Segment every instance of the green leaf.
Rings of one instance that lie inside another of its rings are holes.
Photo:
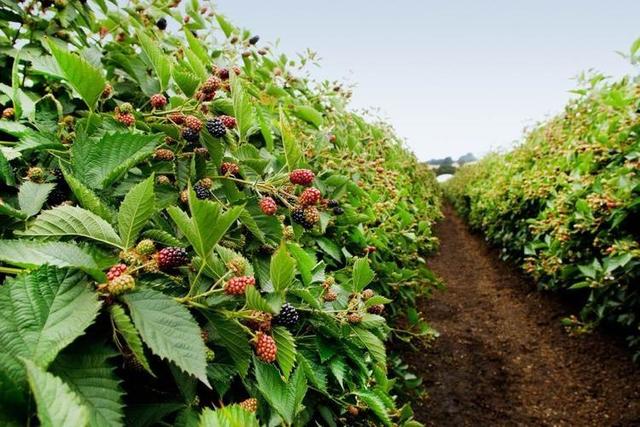
[[[101,345],[81,346],[75,345],[58,356],[51,366],[51,372],[69,385],[79,398],[83,406],[89,409],[89,427],[100,427],[123,426],[124,415],[122,398],[124,394],[119,385],[120,381],[114,373],[115,366],[108,363],[108,359],[118,355],[111,350]]]
[[[215,411],[209,408],[205,408],[201,415],[198,426],[201,427],[260,427],[254,414],[244,409],[238,405],[231,405],[215,410]]]
[[[207,78],[208,74],[206,66],[204,65],[196,54],[190,50],[185,50],[184,52],[194,73],[198,76],[200,82]]]
[[[380,295],[374,295],[374,296],[365,301],[365,307],[370,307],[374,305],[383,304],[387,304],[391,302],[392,302],[392,300],[388,298],[384,297]]]
[[[160,91],[164,92],[168,87],[169,80],[171,75],[171,64],[168,59],[170,56],[166,55],[158,46],[158,42],[153,40],[142,32],[138,32],[138,38],[142,49],[148,58],[160,83]]]
[[[207,65],[210,61],[210,57],[206,49],[202,44],[199,39],[196,38],[189,29],[185,27],[184,33],[186,38],[189,45],[190,50],[196,55],[203,64]]]
[[[148,373],[154,375],[151,369],[148,361],[144,353],[142,341],[130,318],[126,313],[122,306],[114,304],[109,307],[109,309],[115,329],[123,338],[128,348]]]
[[[323,393],[328,394],[327,385],[327,375],[325,366],[317,364],[316,362],[312,362],[312,360],[305,357],[300,353],[298,353],[297,358],[300,366],[303,370],[308,380],[319,390]]]
[[[273,330],[273,337],[276,343],[278,349],[276,355],[278,363],[282,371],[285,380],[288,379],[295,364],[296,356],[297,353],[296,348],[295,340],[292,334],[285,327],[275,327]]]
[[[289,242],[287,246],[289,250],[295,259],[297,263],[297,267],[302,277],[302,280],[305,285],[310,285],[313,279],[313,270],[317,263],[314,257],[308,253],[301,247],[298,244]]]
[[[172,246],[183,247],[186,245],[182,241],[176,238],[172,235],[166,231],[159,229],[151,229],[143,232],[143,237],[151,239],[167,246]]]
[[[375,329],[380,327],[386,324],[386,320],[384,317],[374,314],[366,313],[362,315],[362,319],[360,323],[360,326],[366,329]]]
[[[133,134],[128,132],[119,132],[105,134],[100,141],[93,138],[79,137],[74,143],[71,149],[73,175],[91,188],[102,189],[112,184],[132,167],[152,154],[159,139],[158,135]]]
[[[271,258],[270,269],[270,276],[273,286],[276,291],[283,291],[292,283],[295,276],[295,261],[288,253],[286,245],[282,244],[279,248],[273,255]]]
[[[237,322],[222,317],[210,312],[204,312],[205,315],[215,329],[219,337],[220,342],[230,354],[234,364],[241,376],[246,376],[248,372],[252,351],[249,342],[245,333],[241,326]]]
[[[84,274],[76,270],[60,269],[49,266],[43,266],[36,270],[7,280],[6,284],[0,288],[0,352],[4,352],[14,357],[22,357],[33,361],[39,366],[46,368],[55,358],[59,352],[84,332],[97,316],[100,306],[96,293],[91,290]]]
[[[291,171],[297,168],[300,164],[303,158],[301,150],[293,136],[284,112],[280,109],[280,130],[284,152],[287,164],[288,170]]]
[[[224,235],[231,226],[238,218],[243,210],[243,206],[237,206],[230,209],[224,213],[221,213],[221,206],[219,203],[206,200],[198,200],[192,190],[190,190],[189,205],[192,216],[191,218],[183,211],[180,208],[173,206],[167,209],[167,211],[180,230],[190,242],[196,252],[201,258],[206,259],[208,254]]]
[[[155,177],[153,173],[148,178],[135,186],[128,192],[120,206],[118,214],[118,227],[123,246],[128,249],[134,244],[139,233],[152,216],[155,210],[154,181]]]
[[[25,231],[16,231],[17,235],[30,236],[47,237],[76,236],[88,238],[123,249],[122,241],[110,224],[100,217],[87,210],[78,207],[66,205],[63,205],[44,211],[39,215],[35,219]]]
[[[329,363],[329,368],[331,372],[334,377],[338,382],[344,390],[344,381],[346,377],[347,367],[345,361],[340,357],[334,357]]]
[[[270,364],[266,364],[254,358],[255,374],[258,388],[265,399],[288,424],[292,424],[295,415],[300,411],[302,402],[307,390],[307,384],[305,376],[301,368],[297,368],[291,376],[288,382],[283,381],[277,369]]]
[[[354,263],[352,275],[353,287],[352,292],[361,292],[373,279],[374,273],[369,264],[369,260],[366,258],[358,258]]]
[[[216,12],[215,17],[222,30],[227,38],[230,37],[234,30],[234,27],[228,22],[224,16]]]
[[[111,223],[114,214],[108,206],[90,189],[77,179],[69,172],[63,169],[64,178],[73,193],[82,207],[90,211]]]
[[[0,240],[0,260],[19,267],[30,268],[46,264],[61,267],[73,267],[78,268],[90,274],[98,280],[104,280],[104,274],[100,271],[99,267],[93,257],[87,252],[74,243],[60,242],[40,242],[24,240]]]
[[[12,101],[15,112],[15,117],[19,119],[23,116],[23,109],[21,99],[21,81],[19,73],[20,58],[21,54],[21,50],[19,48],[16,52],[13,63],[11,75],[12,87]]]
[[[173,78],[174,80],[182,91],[187,97],[191,97],[195,92],[197,88],[200,83],[200,79],[197,75],[190,71],[181,70],[177,66],[173,70]]]
[[[106,83],[101,71],[92,65],[80,56],[60,47],[50,39],[47,39],[48,45],[65,79],[84,101],[90,110],[93,110],[105,87]]]
[[[353,330],[357,338],[360,342],[362,347],[364,347],[372,355],[373,359],[383,365],[386,365],[386,353],[384,343],[375,335],[371,332],[365,329],[358,327],[354,327]]]
[[[133,322],[145,342],[155,354],[174,363],[181,369],[187,373],[194,376],[204,383],[209,386],[206,374],[206,348],[202,339],[200,328],[188,309],[180,304],[172,298],[152,289],[141,289],[125,295],[123,298],[129,308]]]
[[[233,103],[234,115],[236,119],[238,132],[239,132],[240,142],[246,141],[249,130],[253,125],[254,120],[253,115],[253,108],[248,98],[245,94],[241,80],[236,76],[234,72],[230,72],[232,99]]]
[[[4,153],[0,150],[0,179],[6,184],[11,186],[16,184],[14,173],[8,160]]]
[[[392,426],[393,424],[389,415],[386,409],[383,401],[375,394],[371,392],[365,391],[361,391],[355,393],[371,410],[380,420],[385,426]]]
[[[89,416],[88,409],[82,405],[81,401],[77,394],[72,391],[70,387],[57,377],[43,370],[30,361],[25,359],[24,364],[27,370],[28,380],[37,405],[37,413],[41,427],[50,427],[87,426],[89,421]]]
[[[321,127],[323,123],[323,118],[321,113],[312,107],[304,105],[295,105],[293,109],[293,114],[297,117],[303,120],[317,128]]]
[[[56,185],[49,183],[38,184],[30,181],[26,181],[20,186],[18,194],[18,203],[20,207],[20,210],[30,217],[38,213],[46,201],[49,194]]]
[[[49,132],[57,132],[58,128],[58,124],[62,119],[62,106],[52,94],[48,94],[35,102],[35,112],[33,121],[38,129]]]
[[[273,310],[267,301],[261,296],[259,291],[257,290],[255,286],[248,286],[245,291],[246,301],[247,308],[253,310],[261,311],[273,314]]]

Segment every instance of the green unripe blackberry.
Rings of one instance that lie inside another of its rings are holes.
[[[141,241],[140,241],[136,247],[136,251],[141,255],[146,255],[144,256],[150,255],[154,253],[156,249],[153,240],[149,239],[145,239]]]

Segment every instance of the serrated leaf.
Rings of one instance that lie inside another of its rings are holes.
[[[353,330],[358,339],[363,347],[367,349],[374,359],[382,365],[386,365],[386,353],[384,343],[375,335],[371,332],[365,329],[357,327],[354,327]]]
[[[89,108],[93,110],[106,85],[106,82],[100,70],[92,65],[79,55],[63,49],[50,39],[47,39],[48,45],[64,78],[81,97]]]
[[[17,235],[40,237],[49,237],[76,236],[91,239],[123,249],[122,241],[110,224],[100,217],[87,210],[74,206],[62,205],[51,209],[47,210],[38,215],[26,230],[22,231],[15,231]]]
[[[216,12],[215,17],[226,37],[230,37],[230,36],[233,32],[234,28],[226,19],[223,15],[217,13]]]
[[[285,157],[287,164],[288,170],[291,171],[297,168],[303,159],[301,150],[293,136],[285,114],[281,108],[280,113],[280,130]]]
[[[338,382],[344,390],[344,382],[346,375],[346,368],[347,370],[346,364],[341,357],[334,357],[329,363],[329,368],[331,372],[334,377]]]
[[[247,96],[245,95],[244,88],[240,79],[236,76],[234,72],[231,72],[230,75],[233,106],[234,112],[234,116],[236,119],[240,142],[246,141],[249,130],[253,125],[253,108]]]
[[[182,241],[176,238],[166,231],[159,229],[151,229],[143,232],[143,237],[148,238],[165,245],[170,246],[184,247],[185,245]]]
[[[104,275],[100,270],[98,265],[92,256],[76,244],[64,242],[40,242],[24,240],[0,240],[0,260],[13,265],[26,268],[37,267],[41,265],[47,264],[59,267],[73,267],[78,268],[90,274],[98,280],[104,280]]]
[[[96,293],[91,290],[84,274],[77,270],[61,269],[50,266],[43,266],[36,270],[7,280],[6,284],[0,288],[0,351],[14,358],[21,357],[31,360],[40,367],[46,368],[55,358],[59,352],[84,332],[97,316],[100,306]]]
[[[18,198],[18,203],[20,207],[20,210],[30,217],[38,213],[46,201],[50,192],[52,191],[55,185],[50,183],[37,184],[31,181],[26,181],[19,187]]]
[[[210,312],[205,312],[204,314],[216,330],[220,338],[220,342],[224,346],[231,356],[234,364],[239,373],[243,377],[247,375],[249,367],[252,351],[247,337],[243,329],[235,321],[224,318]]]
[[[374,314],[366,313],[362,315],[362,319],[359,325],[366,329],[375,329],[380,327],[386,324],[386,320],[384,317]]]
[[[191,97],[195,92],[201,80],[196,74],[190,71],[181,70],[176,67],[173,70],[173,78],[174,80],[182,91],[187,97]]]
[[[92,189],[101,189],[109,186],[136,164],[152,154],[159,139],[157,135],[134,134],[127,132],[119,132],[115,133],[108,133],[99,140],[93,138],[79,137],[74,143],[71,149],[73,175]]]
[[[51,373],[57,376],[67,384],[76,394],[82,403],[89,411],[89,427],[100,427],[123,426],[123,392],[119,385],[120,381],[114,373],[115,367],[109,363],[108,359],[114,357],[117,353],[101,345],[82,346],[74,345],[68,350],[60,354],[51,366]]]
[[[300,406],[307,390],[307,384],[305,376],[301,368],[297,368],[291,376],[288,382],[283,381],[276,368],[269,364],[266,364],[254,358],[255,374],[258,388],[265,399],[288,424],[292,423],[295,416],[300,410]]]
[[[199,59],[203,64],[207,65],[210,61],[210,57],[206,49],[202,44],[199,39],[198,39],[192,34],[190,30],[185,27],[184,33],[188,43],[190,50],[195,54],[196,54]]]
[[[109,307],[112,320],[117,333],[119,333],[125,341],[128,348],[148,373],[154,375],[151,369],[148,361],[144,353],[142,341],[130,318],[126,313],[122,306],[114,304]]]
[[[29,383],[37,405],[37,414],[41,426],[46,427],[50,427],[87,426],[89,421],[88,410],[81,402],[80,398],[72,391],[70,387],[57,377],[43,370],[30,361],[25,359],[24,363],[27,373]]]
[[[365,307],[370,307],[374,305],[383,304],[387,304],[391,302],[392,302],[392,300],[383,296],[379,295],[374,295],[374,296],[365,301]]]
[[[295,105],[293,108],[293,114],[297,117],[303,120],[312,125],[317,129],[321,127],[323,123],[323,118],[321,113],[312,107],[305,105]]]
[[[273,286],[276,291],[283,291],[292,283],[295,276],[295,261],[288,253],[286,245],[282,244],[279,248],[272,256],[270,266],[270,276]]]
[[[151,63],[160,84],[160,92],[164,92],[167,88],[171,74],[171,64],[169,61],[169,56],[164,53],[158,46],[158,43],[153,41],[152,39],[142,32],[138,32],[138,38],[142,49]]]
[[[246,303],[248,309],[255,310],[274,314],[273,313],[273,310],[269,304],[266,299],[261,296],[259,291],[257,290],[255,286],[248,286],[245,291]]]
[[[239,406],[240,405],[231,405],[215,410],[215,411],[209,408],[204,409],[201,415],[198,426],[201,427],[258,427],[259,425],[255,415]]]
[[[90,189],[77,179],[69,172],[62,168],[65,180],[76,198],[78,199],[80,206],[94,213],[107,221],[111,222],[114,214],[108,206]]]
[[[297,358],[300,366],[304,371],[307,378],[315,387],[323,393],[328,394],[327,383],[327,377],[326,368],[322,365],[320,365],[305,357],[300,353],[298,353]]]
[[[190,190],[189,205],[192,216],[190,217],[178,207],[173,206],[167,209],[167,211],[180,230],[189,241],[198,255],[203,259],[207,259],[207,256],[231,226],[238,218],[243,209],[243,206],[236,206],[223,213],[219,203],[206,200],[198,200],[192,190]]]
[[[120,206],[118,214],[118,226],[122,244],[125,248],[129,248],[134,244],[139,233],[153,214],[155,210],[155,204],[154,183],[155,177],[152,173],[147,179],[134,186],[127,194]]]
[[[273,337],[276,343],[278,349],[276,355],[278,363],[282,371],[285,380],[287,380],[295,364],[296,356],[297,353],[296,348],[295,340],[292,334],[285,327],[275,327],[273,330]]]
[[[35,102],[35,111],[33,121],[36,126],[39,130],[50,132],[57,132],[58,128],[58,124],[62,118],[62,106],[52,94],[47,94]]]
[[[188,309],[169,297],[158,291],[151,289],[141,289],[127,294],[122,297],[129,308],[133,322],[145,342],[154,354],[171,361],[184,371],[194,376],[208,386],[208,380],[206,376],[206,348],[202,340],[200,328]]]
[[[198,76],[199,80],[202,81],[206,79],[208,75],[207,69],[205,65],[204,65],[196,54],[190,50],[186,49],[184,52],[189,62],[189,64],[194,73]]]
[[[0,150],[0,179],[6,184],[11,186],[16,184],[15,178],[13,170],[7,158],[4,153]]]
[[[361,292],[373,279],[374,273],[369,264],[369,260],[366,258],[358,258],[354,263],[352,275],[352,279],[353,285],[351,290],[354,292]]]
[[[375,394],[371,392],[366,391],[354,392],[382,422],[385,426],[392,426],[393,424],[389,415],[386,409],[383,401]]]
[[[313,270],[317,263],[315,257],[311,255],[296,243],[291,243],[291,242],[286,245],[295,259],[297,263],[297,268],[300,273],[302,277],[302,280],[305,285],[310,285],[312,281],[313,277]]]

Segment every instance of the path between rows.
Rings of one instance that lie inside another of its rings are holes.
[[[428,397],[414,404],[419,420],[431,426],[640,426],[640,369],[630,361],[630,354],[615,340],[600,333],[576,337],[569,336],[560,324],[560,319],[571,312],[556,297],[540,293],[512,267],[501,261],[479,236],[471,234],[462,221],[449,206],[445,206],[445,219],[435,227],[441,242],[440,252],[430,260],[430,267],[447,283],[447,290],[435,294],[432,299],[422,302],[420,308],[426,318],[441,335],[429,348],[406,354],[415,373],[422,376]]]

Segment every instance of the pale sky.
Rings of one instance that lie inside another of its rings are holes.
[[[312,72],[319,79],[337,79],[356,84],[352,108],[377,107],[422,160],[450,155],[455,158],[470,151],[481,154],[492,148],[508,146],[521,137],[523,128],[562,110],[575,84],[574,77],[580,72],[593,68],[615,77],[635,71],[616,51],[627,52],[632,42],[640,36],[640,0],[491,0],[414,0],[410,1],[354,0],[308,2],[297,0],[217,0],[217,9],[239,26],[250,29],[264,41],[280,41],[279,50],[289,55],[311,48],[322,58],[322,66]]]

